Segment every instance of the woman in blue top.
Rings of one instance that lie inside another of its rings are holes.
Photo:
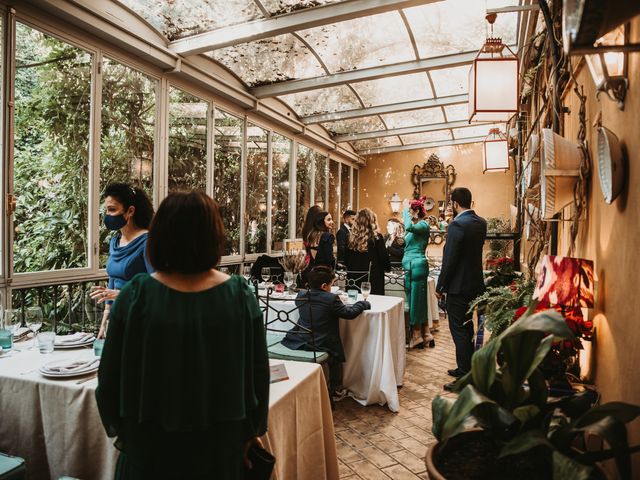
[[[110,240],[109,255],[106,270],[109,278],[107,287],[97,287],[90,295],[99,302],[105,301],[105,309],[100,328],[98,338],[104,338],[106,331],[111,304],[122,287],[138,273],[149,273],[154,272],[147,260],[146,249],[148,230],[154,211],[150,200],[142,189],[132,187],[125,183],[112,183],[107,186],[102,196],[104,200],[104,224],[107,229],[117,231]]]

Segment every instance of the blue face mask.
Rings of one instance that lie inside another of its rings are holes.
[[[104,224],[107,229],[112,230],[119,230],[127,224],[127,220],[125,219],[123,213],[118,215],[104,215]]]

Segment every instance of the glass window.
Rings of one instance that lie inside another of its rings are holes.
[[[426,132],[404,135],[401,136],[401,139],[404,145],[411,144],[422,143],[438,141],[449,140],[451,139],[451,134],[447,129],[442,131]]]
[[[352,86],[358,94],[366,107],[404,102],[432,98],[433,94],[427,76],[423,73],[416,73],[406,75],[390,77],[356,83],[352,84]]]
[[[332,122],[323,123],[322,125],[333,135],[338,135],[350,133],[367,132],[383,130],[385,129],[385,124],[381,121],[379,116],[368,116],[368,117],[340,120]]]
[[[207,181],[207,138],[208,116],[208,103],[195,96],[176,88],[171,87],[169,94],[169,141],[168,164],[168,181],[169,191],[186,190],[195,190],[206,191]]]
[[[469,74],[470,66],[463,66],[451,68],[432,71],[430,74],[434,85],[436,96],[447,96],[467,93],[469,85]]]
[[[315,165],[314,182],[314,198],[315,196],[314,204],[320,206],[323,210],[326,205],[327,183],[327,157],[317,152],[314,152]]]
[[[262,0],[262,3],[271,15],[282,15],[298,11],[302,9],[310,8],[343,0]]]
[[[359,150],[364,150],[372,148],[386,147],[395,146],[400,146],[401,143],[397,136],[393,136],[389,137],[382,137],[351,142],[354,149]]]
[[[382,115],[382,117],[389,129],[402,128],[417,125],[424,125],[444,122],[444,117],[440,107],[435,107],[404,112],[400,112]]]
[[[504,124],[486,124],[482,125],[478,125],[474,126],[464,127],[453,129],[453,134],[456,139],[476,137],[480,136],[485,137],[487,136],[491,128],[498,128],[504,132],[505,128]]]
[[[224,255],[240,255],[240,209],[241,187],[241,168],[244,120],[220,110],[216,109],[215,114],[214,149],[214,198],[219,205],[226,232],[227,240],[224,251]]]
[[[285,95],[278,97],[285,102],[300,116],[307,116],[322,113],[361,108],[362,106],[357,97],[349,87],[344,85],[340,86],[320,89]]]
[[[102,90],[100,184],[101,191],[111,182],[125,182],[144,189],[151,199],[153,197],[154,142],[155,136],[156,106],[156,96],[157,82],[140,72],[113,60],[104,58],[102,71],[103,79]],[[103,268],[106,264],[110,237],[110,232],[101,225],[100,234],[100,263]]]
[[[337,225],[341,220],[341,217],[345,210],[352,208],[352,203],[350,199],[350,177],[351,167],[346,164],[342,164],[341,169],[342,169],[341,178],[341,193],[340,197],[341,201],[341,206],[339,210],[339,219],[335,220]]]
[[[299,144],[297,149],[296,170],[296,237],[301,239],[302,233],[302,229],[307,212],[311,205],[311,177],[313,161],[312,159],[313,151],[304,145]]]
[[[327,211],[331,214],[336,226],[336,230],[340,224],[339,203],[340,185],[339,181],[340,167],[341,164],[331,159],[329,169],[329,204]]]
[[[467,120],[469,117],[468,106],[467,102],[463,104],[446,106],[444,107],[447,119],[450,122],[462,120]]]
[[[17,198],[17,208],[14,218],[14,240],[13,249],[14,271],[18,273],[84,267],[88,266],[88,241],[89,169],[92,54],[22,24],[16,23],[15,116],[14,147],[14,191]]]
[[[289,177],[289,167],[291,158],[292,144],[291,140],[274,132],[272,136],[272,223],[271,251],[280,251],[284,250],[284,240],[289,238],[289,190],[290,186]]]
[[[267,240],[267,219],[268,161],[268,132],[262,128],[249,123],[247,127],[247,152],[246,169],[247,173],[246,190],[245,227],[245,252],[249,254],[266,252]]]

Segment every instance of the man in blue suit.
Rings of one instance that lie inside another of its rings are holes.
[[[435,292],[440,299],[446,293],[446,308],[449,320],[449,327],[455,345],[457,368],[447,372],[456,379],[471,370],[471,359],[473,352],[473,343],[474,329],[472,321],[472,315],[467,313],[471,301],[485,291],[482,261],[482,252],[487,230],[487,222],[471,209],[472,195],[469,189],[461,187],[453,190],[451,194],[452,206],[455,218],[449,225],[444,250],[442,267]],[[454,381],[443,386],[447,390],[451,390]]]

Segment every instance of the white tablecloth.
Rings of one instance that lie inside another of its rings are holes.
[[[42,355],[36,350],[24,351],[8,357],[0,356],[0,451],[26,459],[28,479],[57,479],[64,474],[86,480],[112,480],[118,451],[112,446],[113,440],[106,436],[100,420],[95,399],[96,378],[78,385],[78,379],[62,380],[49,380],[38,374],[37,368],[50,361],[68,358],[92,358],[94,352],[90,349],[57,351],[49,355]],[[276,457],[276,468],[274,478],[284,480],[300,478],[338,479],[338,468],[331,410],[322,370],[318,365],[293,362],[285,362],[290,379],[270,385],[269,431],[264,439],[266,446]]]
[[[397,386],[402,385],[406,360],[404,314],[404,300],[399,297],[370,295],[368,299],[372,307],[356,318],[351,320],[340,319],[340,332],[345,351],[346,361],[343,367],[343,384],[353,398],[363,405],[378,404],[382,405],[387,404],[389,409],[395,412],[399,411],[399,402]],[[280,302],[276,299],[271,299],[269,319],[275,318],[277,310],[291,311],[294,307],[292,302]],[[276,322],[271,327],[286,330],[291,329],[292,323]],[[298,311],[293,311],[290,316],[291,321],[298,321]],[[364,298],[359,294],[359,301]]]
[[[433,326],[433,322],[439,320],[439,316],[438,301],[435,292],[436,283],[434,278],[428,277],[427,292],[428,297],[427,306],[427,317],[429,327]],[[404,282],[401,277],[405,274],[393,272],[389,272],[385,274],[386,278],[385,293],[390,296],[395,296],[405,298],[404,287]]]

